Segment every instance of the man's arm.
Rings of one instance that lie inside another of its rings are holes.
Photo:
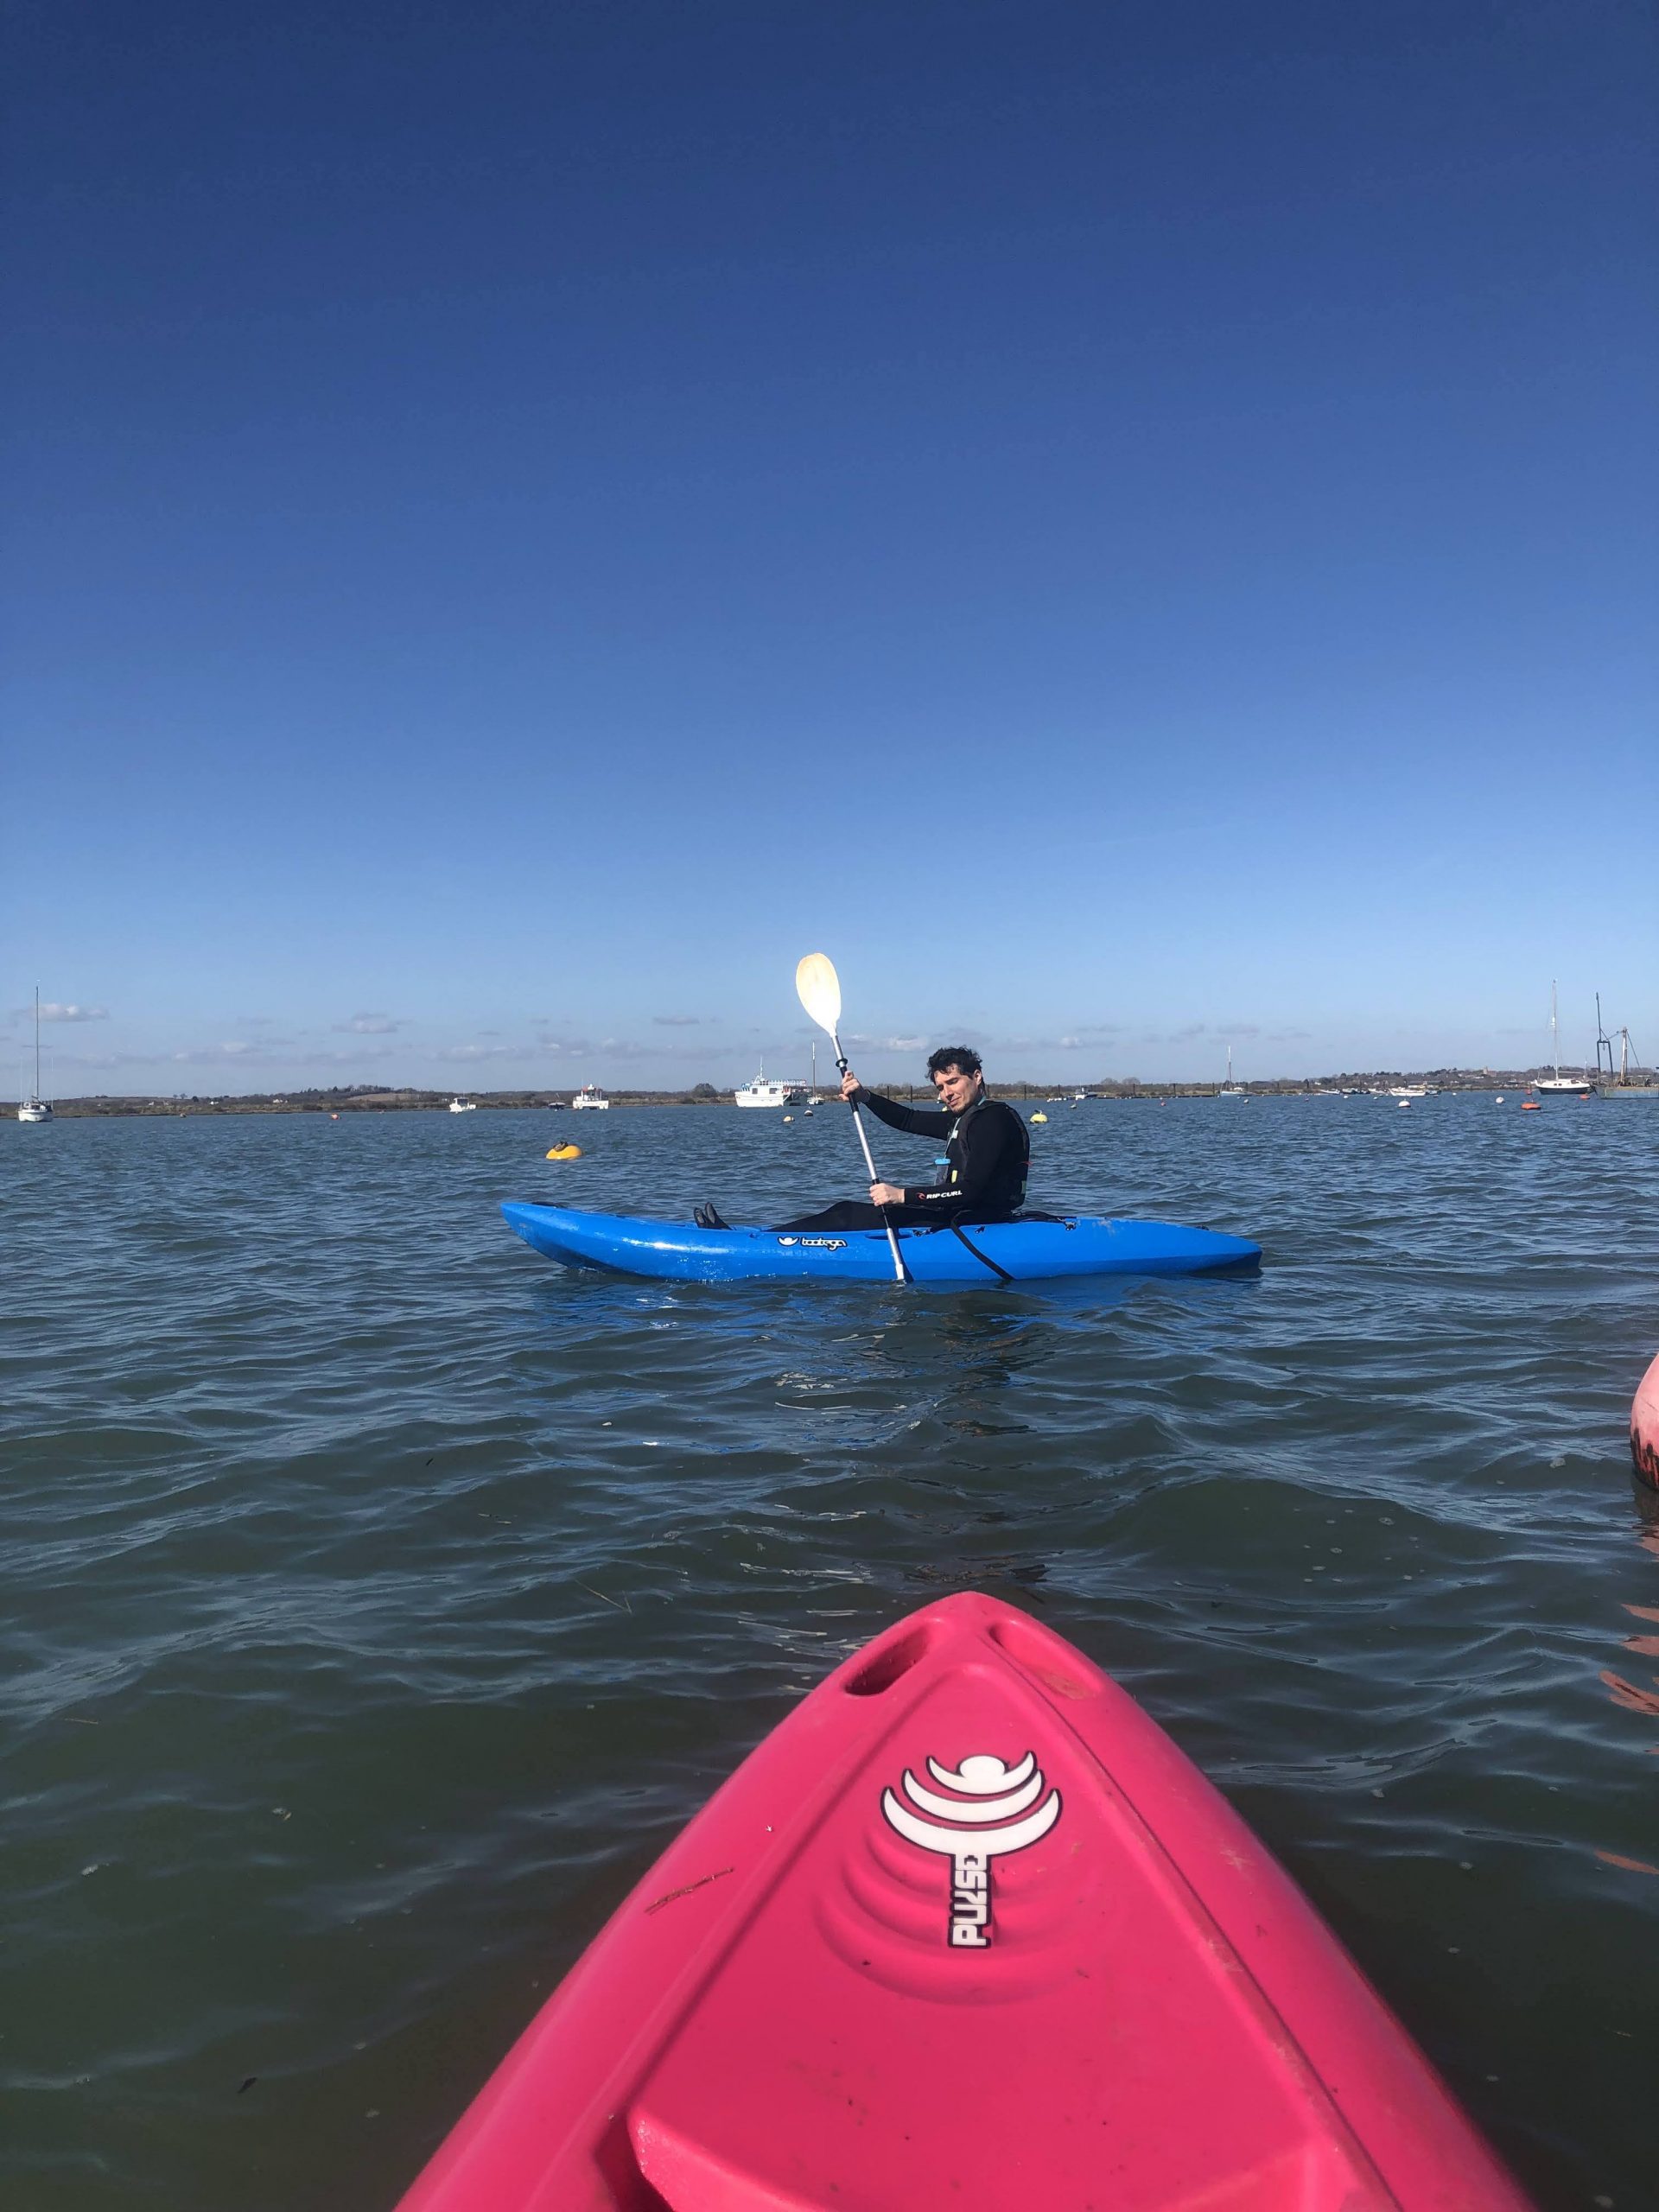
[[[912,1134],[942,1138],[948,1137],[955,1117],[942,1110],[918,1109],[903,1105],[861,1086],[856,1095],[856,1104],[868,1109],[875,1118],[887,1125]]]

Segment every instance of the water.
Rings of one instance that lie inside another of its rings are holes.
[[[0,1950],[1,2189],[15,2212],[346,2212],[390,2204],[566,1965],[691,1810],[802,1692],[860,1641],[944,1589],[977,1586],[1031,1607],[1129,1685],[1302,1881],[1543,2206],[1655,2204],[1659,1719],[1601,1680],[1656,1687],[1659,1541],[1628,1477],[1627,1405],[1659,1336],[1651,1223],[1659,1193],[1659,1110],[1569,1103],[1530,1115],[1469,1099],[1051,1106],[1033,1202],[1165,1215],[1260,1236],[1268,1256],[1260,1280],[941,1292],[662,1287],[562,1273],[509,1236],[499,1198],[555,1194],[594,1207],[772,1218],[860,1186],[848,1121],[698,1109],[0,1124],[8,1306],[3,1338],[4,1946]],[[926,1148],[877,1130],[883,1163],[919,1177]],[[556,1135],[582,1143],[580,1162],[543,1162]]]

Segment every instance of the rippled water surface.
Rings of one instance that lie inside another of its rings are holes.
[[[565,1966],[713,1785],[836,1660],[931,1594],[975,1586],[1029,1606],[1128,1685],[1287,1861],[1544,2206],[1659,2204],[1659,1539],[1628,1474],[1627,1406],[1659,1337],[1659,1109],[1574,1103],[1531,1115],[1474,1098],[1051,1106],[1033,1202],[1191,1220],[1260,1237],[1260,1280],[938,1291],[658,1286],[561,1271],[515,1242],[494,1210],[512,1195],[683,1216],[697,1198],[760,1220],[860,1188],[848,1119],[703,1109],[0,1123],[7,1292],[0,1391],[3,1451],[4,1947],[0,1948],[1,2196],[17,2212],[354,2212],[391,2203]],[[920,1179],[925,1151],[878,1129],[884,1164]],[[579,1162],[544,1163],[556,1135],[584,1145]]]

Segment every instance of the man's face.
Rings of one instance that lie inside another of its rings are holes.
[[[960,1114],[972,1103],[982,1088],[982,1074],[968,1074],[953,1064],[934,1073],[932,1079],[936,1091],[943,1108],[954,1114]]]

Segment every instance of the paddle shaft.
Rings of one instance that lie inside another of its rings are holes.
[[[849,1102],[872,1184],[878,1179],[868,1141],[855,1099]],[[908,1278],[899,1251],[894,1230],[884,1206],[880,1211],[894,1265],[896,1280],[902,1283]],[[848,1073],[849,1062],[841,1047],[837,1031],[831,1032],[838,1069],[843,1077]]]

